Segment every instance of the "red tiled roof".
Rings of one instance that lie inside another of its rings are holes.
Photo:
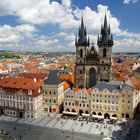
[[[76,86],[73,90],[74,93],[77,93],[79,90],[83,90],[77,87]],[[90,94],[92,89],[90,88],[85,88],[85,91],[89,94]]]
[[[89,88],[85,90],[88,91],[86,92],[90,94],[92,90],[93,89]]]
[[[49,76],[47,75],[49,74],[41,73],[20,73],[19,72],[18,77],[29,78],[31,78],[44,79]]]
[[[78,92],[79,90],[78,86],[77,88],[76,86],[73,90],[74,93]]]
[[[0,87],[7,88],[23,89],[35,90],[35,89],[39,88],[42,84],[42,82],[36,82],[32,79],[26,78],[17,78],[10,77],[0,80]]]
[[[64,74],[62,73],[58,75],[59,79],[64,80],[68,80],[72,83],[74,84],[74,74]]]
[[[0,66],[0,70],[5,70],[7,69],[3,66]]]
[[[68,89],[69,87],[70,89],[70,84],[66,81],[64,81],[64,90]]]

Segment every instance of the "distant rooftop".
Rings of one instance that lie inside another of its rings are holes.
[[[115,81],[112,81],[112,83],[108,83],[104,81],[100,81],[102,82],[99,82],[93,87],[99,89],[101,91],[105,89],[109,90],[110,92],[114,90],[121,91],[126,87],[131,90],[134,90],[134,88],[129,85],[126,85],[124,82],[123,84],[119,82]]]

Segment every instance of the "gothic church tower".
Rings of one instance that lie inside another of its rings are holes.
[[[83,87],[86,86],[86,82],[85,75],[86,77],[85,71],[85,67],[86,59],[87,51],[89,47],[90,43],[89,44],[89,39],[87,38],[86,27],[84,26],[83,17],[81,21],[81,25],[79,29],[78,39],[77,36],[75,41],[76,51],[76,62],[75,77],[75,83],[76,81],[75,85],[79,87]]]
[[[106,82],[110,81],[111,77],[111,60],[112,52],[113,40],[113,36],[110,31],[110,24],[108,27],[107,21],[106,14],[104,20],[104,24],[105,25],[101,26],[101,35],[98,36],[98,38],[97,43],[99,47],[100,63],[100,81],[108,81]]]
[[[81,25],[79,29],[79,33],[75,40],[76,52],[76,58],[75,77],[75,86],[83,88],[84,87],[93,87],[99,81],[110,81],[111,75],[111,60],[113,41],[113,36],[110,31],[110,26],[108,26],[107,21],[106,14],[104,20],[104,24],[101,28],[101,33],[98,37],[97,43],[99,47],[99,52],[98,54],[94,46],[95,45],[90,45],[89,37],[87,37],[86,27],[84,25],[83,19],[82,17],[81,24]]]

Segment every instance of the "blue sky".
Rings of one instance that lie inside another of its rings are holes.
[[[140,10],[140,0],[38,0],[0,0],[0,50],[30,51],[67,51],[75,51],[74,41],[80,24],[80,20],[83,13],[83,15],[85,24],[87,28],[87,31],[90,37],[90,40],[96,44],[97,36],[100,31],[101,24],[103,24],[103,21],[106,10],[108,21],[110,23],[112,32],[114,36],[114,41],[113,52],[136,52],[140,51],[140,20],[139,16]]]

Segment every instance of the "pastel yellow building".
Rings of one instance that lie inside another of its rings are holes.
[[[67,112],[75,112],[80,115],[83,113],[85,113],[91,115],[96,115],[101,116],[105,118],[115,117],[119,119],[122,118],[133,118],[134,116],[134,111],[138,104],[140,100],[140,92],[132,87],[124,83],[116,82],[118,81],[113,81],[109,83],[102,81],[103,82],[99,82],[91,89],[78,89],[77,91],[73,90],[70,89],[65,92],[64,101],[64,111]]]

